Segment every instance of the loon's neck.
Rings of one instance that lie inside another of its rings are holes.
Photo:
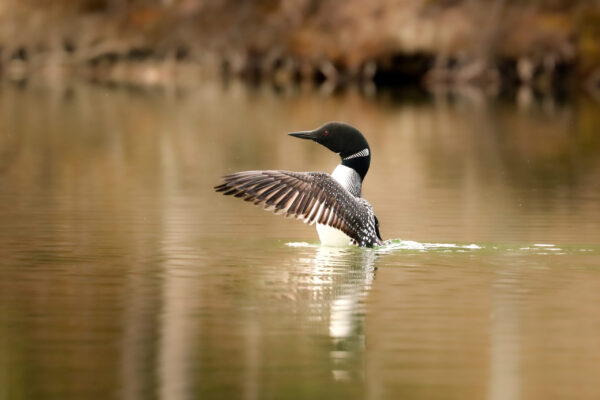
[[[333,178],[352,194],[357,197],[361,197],[362,179],[358,172],[352,168],[342,164],[339,164],[331,174]]]
[[[370,150],[368,146],[363,149],[355,153],[350,155],[342,156],[342,165],[353,169],[360,177],[362,182],[365,177],[369,169],[371,158]]]

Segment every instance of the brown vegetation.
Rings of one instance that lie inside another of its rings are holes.
[[[250,79],[272,79],[279,83],[295,81],[330,81],[338,85],[351,81],[375,81],[382,84],[426,83],[524,84],[543,89],[562,87],[574,82],[597,88],[600,84],[600,1],[596,0],[485,0],[476,2],[461,0],[376,0],[372,1],[262,0],[247,2],[223,0],[7,0],[0,7],[1,70],[4,76],[18,79],[37,74],[62,74],[67,70],[102,79],[147,82],[198,77],[204,71],[230,74]]]

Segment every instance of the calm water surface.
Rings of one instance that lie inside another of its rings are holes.
[[[490,100],[477,93],[364,97],[352,90],[332,97],[313,92],[275,93],[272,89],[210,84],[183,90],[136,90],[88,85],[0,87],[0,399],[198,399],[286,399],[349,398],[388,399],[599,399],[600,389],[600,104],[594,98]],[[288,131],[314,128],[327,120],[345,120],[358,126],[368,136],[374,157],[363,191],[379,216],[383,236],[393,242],[377,250],[319,248],[315,228],[276,216],[211,191],[222,173],[248,169],[332,170],[338,161],[324,148],[286,136]]]

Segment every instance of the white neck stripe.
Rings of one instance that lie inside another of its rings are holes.
[[[343,160],[347,160],[360,157],[364,157],[369,156],[370,153],[368,148],[366,148],[362,150],[345,158],[343,158]]]

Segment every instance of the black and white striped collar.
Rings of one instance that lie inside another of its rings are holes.
[[[366,148],[358,152],[344,158],[342,159],[344,160],[348,160],[361,157],[365,157],[370,155],[369,148]]]

